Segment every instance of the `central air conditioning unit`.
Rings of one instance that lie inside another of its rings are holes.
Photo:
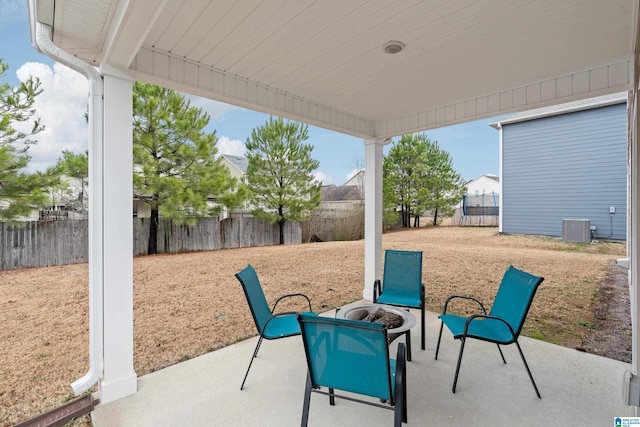
[[[590,219],[563,219],[562,235],[564,240],[568,242],[576,242],[583,243],[590,242],[591,238],[591,234]]]

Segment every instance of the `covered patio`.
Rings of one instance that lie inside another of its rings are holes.
[[[451,391],[459,344],[445,331],[438,361],[434,360],[439,321],[434,313],[427,313],[427,350],[414,349],[412,362],[408,362],[408,425],[497,426],[517,425],[524,426],[575,425],[613,426],[614,417],[632,416],[632,408],[622,404],[620,379],[628,364],[528,338],[521,338],[521,344],[543,399],[537,398],[514,345],[503,347],[507,364],[503,365],[495,345],[469,339],[462,366],[457,391],[454,395]],[[91,415],[95,427],[127,426],[226,425],[296,426],[300,424],[306,368],[301,338],[294,337],[265,343],[256,361],[243,391],[239,389],[248,360],[256,343],[256,337],[139,378],[137,394],[97,407]],[[393,412],[337,399],[335,407],[330,407],[325,396],[312,395],[309,426],[390,426],[393,420]],[[412,342],[419,343],[419,327],[412,330]],[[323,314],[333,316],[333,311]]]
[[[629,91],[629,161],[628,246],[633,332],[633,372],[639,372],[638,283],[640,212],[637,90],[640,82],[639,9],[637,0],[498,1],[408,1],[218,0],[155,0],[141,1],[29,0],[32,41],[36,49],[84,74],[89,82],[89,177],[91,192],[89,211],[90,365],[87,374],[71,384],[75,393],[82,393],[98,383],[101,405],[96,411],[96,419],[139,405],[149,418],[169,410],[188,418],[198,384],[181,371],[193,369],[207,384],[204,390],[223,394],[218,403],[212,395],[201,408],[213,425],[228,412],[250,416],[251,403],[276,396],[271,387],[252,387],[240,395],[231,381],[235,350],[251,344],[242,343],[138,380],[133,364],[132,189],[132,85],[138,80],[363,138],[365,164],[365,253],[362,280],[362,298],[371,300],[374,280],[380,277],[382,261],[382,148],[396,136],[622,91]],[[454,360],[447,345],[441,361],[433,363],[429,349],[412,361],[410,410],[415,420],[453,423],[451,417],[464,416],[459,423],[490,412],[498,424],[572,412],[569,420],[609,420],[627,408],[621,406],[622,365],[611,361],[589,364],[593,356],[576,354],[577,359],[568,364],[570,350],[558,349],[556,362],[544,364],[551,371],[538,373],[543,400],[538,402],[526,383],[511,391],[512,378],[491,374],[494,386],[474,380],[471,359],[464,368],[459,395],[450,395],[447,364]],[[168,399],[159,410],[142,404],[158,380],[163,393],[185,390],[184,400]],[[292,376],[282,387],[292,387],[279,403],[298,408],[296,389],[302,366],[293,364],[279,374]],[[292,424],[299,416],[296,408],[278,413],[278,404],[263,403]],[[555,354],[542,343],[526,341],[532,352]],[[295,342],[270,346],[295,353]],[[457,412],[447,405],[465,397]],[[520,375],[519,369],[508,369],[508,375]],[[593,384],[599,393],[585,394]],[[333,416],[322,410],[315,417]],[[589,381],[595,371],[603,377]],[[200,371],[201,363],[214,371]],[[478,371],[492,373],[487,365]]]

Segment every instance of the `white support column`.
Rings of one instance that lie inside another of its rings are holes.
[[[381,279],[382,231],[382,167],[383,157],[382,146],[389,142],[383,139],[373,139],[371,140],[364,140],[365,150],[365,262],[364,270],[365,286],[363,292],[363,298],[367,300],[373,300],[373,287],[375,279]]]
[[[94,183],[103,186],[103,233],[104,249],[103,254],[104,276],[104,366],[103,377],[100,382],[100,402],[104,404],[137,392],[137,377],[133,367],[133,241],[132,208],[132,100],[133,81],[131,77],[108,65],[103,65],[101,71],[104,76],[104,137],[102,182]]]
[[[638,100],[636,96],[631,96],[631,101],[628,106],[629,112],[629,117],[628,126],[630,127],[629,150],[630,178],[629,195],[631,208],[628,213],[630,218],[628,222],[630,226],[627,254],[629,254],[630,268],[630,293],[632,328],[632,368],[634,373],[638,374],[640,371],[640,345],[638,325],[638,320],[640,317],[640,303],[638,291],[638,276],[640,264],[639,242],[640,218],[640,198],[638,192],[640,188],[639,174],[640,158],[638,155],[638,120],[639,116],[638,105]]]
[[[503,175],[503,128],[501,123],[498,123],[499,137],[499,208],[498,212],[499,214],[498,218],[499,222],[499,233],[502,233],[503,229],[503,217],[504,219],[503,210],[503,203],[504,197],[503,184],[504,180]]]
[[[627,231],[627,253],[629,257],[630,304],[631,308],[632,334],[632,372],[637,375],[640,373],[640,331],[638,322],[640,318],[639,269],[640,265],[640,177],[640,164],[638,126],[640,115],[638,92],[640,84],[640,10],[636,4],[635,11],[635,33],[633,81],[633,89],[629,93],[627,106],[628,110],[628,159],[630,179],[628,200],[630,205],[627,223],[631,229]],[[639,415],[640,410],[637,406],[632,408],[635,416]]]
[[[639,146],[638,131],[638,125],[640,117],[638,91],[640,84],[640,10],[636,4],[634,8],[635,33],[634,31],[633,88],[628,92],[627,105],[628,156],[627,217],[627,253],[629,265],[629,280],[630,306],[632,329],[632,372],[637,376],[640,371],[640,332],[638,322],[640,318],[640,297],[638,287],[640,260],[640,232],[640,157],[638,151]],[[640,407],[632,406],[630,412],[637,417],[640,411]],[[623,386],[623,390],[630,385],[625,382]]]
[[[639,175],[640,158],[638,154],[638,106],[637,91],[629,99],[628,105],[629,147],[628,151],[629,177],[628,195],[630,208],[628,212],[627,251],[629,258],[629,283],[632,332],[632,372],[637,375],[640,371],[640,346],[638,322],[640,318],[640,304],[638,288],[638,276],[640,264],[639,242],[640,218],[640,198],[638,193],[640,188]],[[632,407],[634,416],[638,416],[638,407]]]

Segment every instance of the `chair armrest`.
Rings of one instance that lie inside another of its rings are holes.
[[[283,317],[292,315],[296,316],[295,315],[299,314],[299,312],[295,312],[291,311],[292,312],[283,312],[272,314],[267,320],[264,325],[262,329],[264,330],[266,329],[268,324],[274,319],[279,317]]]
[[[445,302],[443,314],[446,314],[449,302],[455,299],[461,299],[473,301],[477,303],[480,307],[486,316],[487,312],[484,306],[481,301],[473,297],[461,295],[450,295]]]
[[[400,366],[401,364],[406,366],[407,365],[403,362],[406,362],[406,344],[404,343],[399,343],[397,348],[396,361],[396,367]]]
[[[377,303],[376,302],[382,291],[381,286],[381,281],[378,279],[377,278],[374,282],[373,293],[373,303]]]
[[[396,396],[402,394],[403,399],[406,399],[406,348],[405,343],[399,343],[397,349],[396,361],[395,382],[395,386]],[[400,403],[394,400],[394,404],[398,404]]]
[[[505,324],[508,328],[511,333],[513,338],[515,339],[516,335],[510,324],[508,322],[501,318],[484,314],[474,314],[476,315],[469,316],[466,321],[463,333],[463,337],[466,337],[470,323],[474,320],[479,319],[492,319],[497,320]]]
[[[311,303],[309,298],[305,294],[299,293],[294,293],[292,294],[288,294],[280,296],[275,302],[271,311],[273,313],[274,313],[277,305],[281,300],[292,297],[302,297],[306,299],[309,307],[309,311],[312,312]]]

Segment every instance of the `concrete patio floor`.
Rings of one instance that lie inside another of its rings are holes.
[[[459,345],[445,328],[438,361],[434,360],[439,322],[435,313],[427,313],[426,351],[420,350],[419,323],[412,331],[413,360],[408,363],[408,425],[425,426],[551,426],[614,426],[614,417],[633,416],[633,409],[622,404],[622,377],[629,364],[522,337],[520,343],[542,397],[537,398],[514,345],[502,347],[507,363],[503,365],[495,345],[470,339],[466,346],[456,393],[451,392]],[[141,377],[136,394],[95,408],[92,417],[94,427],[140,426],[295,426],[300,424],[306,373],[303,347],[299,336],[275,341],[264,341],[242,392],[238,389],[258,338],[253,338]],[[388,426],[393,424],[393,412],[339,399],[334,407],[330,407],[325,396],[313,394],[311,398],[309,426]],[[395,357],[395,343],[391,351]],[[334,316],[332,311],[323,315]]]

